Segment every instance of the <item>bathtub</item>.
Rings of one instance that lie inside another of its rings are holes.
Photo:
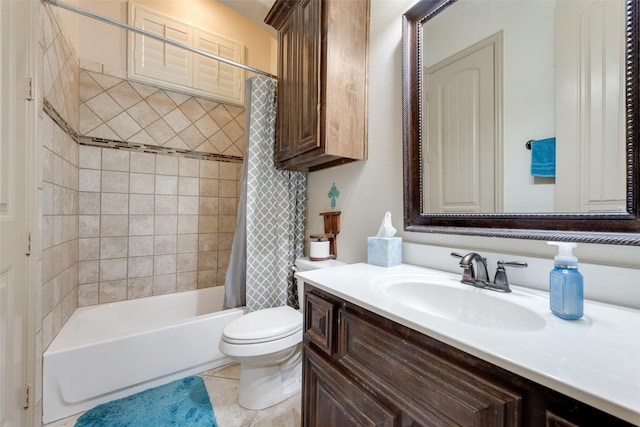
[[[43,422],[48,423],[90,409],[98,404],[129,395],[142,390],[221,366],[230,362],[217,348],[224,326],[245,313],[243,308],[222,310],[224,287],[215,287],[198,290],[79,308],[72,315],[43,355]]]

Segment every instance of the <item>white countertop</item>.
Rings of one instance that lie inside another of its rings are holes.
[[[404,264],[395,267],[385,268],[362,263],[326,269],[295,273],[296,277],[334,295],[489,362],[635,424],[640,425],[640,311],[592,301],[585,300],[583,318],[577,321],[567,321],[554,316],[549,310],[548,293],[512,285],[512,293],[502,294],[459,283],[460,275]],[[530,330],[514,330],[480,326],[431,314],[399,304],[382,291],[379,282],[386,277],[401,274],[437,274],[445,277],[448,286],[458,286],[471,292],[484,293],[521,305],[538,314],[544,321],[544,326]]]

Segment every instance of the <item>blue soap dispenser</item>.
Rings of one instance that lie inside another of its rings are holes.
[[[554,268],[550,273],[549,279],[550,307],[553,314],[561,318],[568,320],[575,320],[580,319],[583,315],[583,276],[578,270],[578,260],[572,253],[572,248],[576,247],[576,243],[558,242],[548,242],[549,245],[556,245],[559,249],[559,253],[554,258]]]

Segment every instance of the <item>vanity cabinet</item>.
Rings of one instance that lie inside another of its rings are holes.
[[[311,286],[305,283],[302,413],[302,426],[447,426],[451,425],[468,426],[627,426],[631,425],[608,414],[468,354],[427,336]]]
[[[281,169],[312,171],[356,160],[367,159],[367,85],[369,18],[369,0],[276,0],[264,22],[278,30],[278,102],[276,166]]]

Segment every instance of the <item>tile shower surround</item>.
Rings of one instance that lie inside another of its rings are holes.
[[[43,286],[44,309],[60,305],[48,318],[53,325],[44,340],[45,348],[76,307],[182,291],[223,284],[235,227],[241,162],[244,151],[244,108],[149,86],[104,73],[103,65],[81,61],[82,69],[73,55],[71,65],[54,55],[73,51],[58,47],[45,56],[44,67],[60,67],[59,75],[74,69],[74,90],[67,90],[70,84],[57,84],[43,102],[44,116],[75,145],[75,193],[72,198],[76,210],[66,218],[67,230],[75,229],[74,238],[63,247],[74,257],[69,271],[55,275],[58,283],[71,276],[72,291],[64,307],[55,295],[51,303],[50,286]],[[43,263],[44,278],[49,279],[57,252],[45,251]],[[45,236],[50,234],[48,226],[52,221],[44,217]],[[51,191],[45,182],[44,195],[45,201]],[[49,24],[45,23],[43,33],[53,33]],[[61,31],[56,19],[52,17],[56,31]],[[54,80],[47,78],[45,72],[45,85]],[[47,14],[54,15],[47,5]]]
[[[244,151],[244,109],[145,85],[102,73],[100,64],[84,64],[92,70],[80,69],[80,115],[81,143],[80,152],[79,282],[78,305],[83,306],[182,291],[223,284],[235,227],[241,162]]]
[[[235,227],[241,163],[244,152],[244,108],[162,89],[106,74],[100,64],[83,62],[80,71],[80,133],[79,206],[79,278],[78,305],[83,306],[182,291],[223,284]]]
[[[40,80],[36,83],[42,96],[39,117],[37,141],[37,153],[41,160],[41,168],[37,176],[39,199],[38,206],[40,227],[34,241],[35,251],[39,265],[37,283],[38,299],[36,309],[39,313],[35,319],[40,323],[36,326],[38,347],[46,348],[73,312],[77,306],[78,276],[78,214],[79,210],[78,175],[78,145],[75,136],[79,127],[79,70],[77,57],[59,25],[60,20],[51,7],[42,5],[41,9],[39,43],[42,55]],[[37,386],[35,402],[39,402],[39,390]]]
[[[236,219],[236,212],[239,190],[240,158],[233,155],[192,151],[186,149],[78,136],[50,104],[45,101],[44,110],[70,137],[85,144],[80,147],[78,177],[78,222],[77,305],[82,306],[182,291],[222,284],[226,273]],[[218,112],[213,117],[244,119],[244,110],[220,104],[197,101]],[[228,109],[227,115],[220,115],[220,109]],[[117,130],[116,123],[109,124]],[[211,161],[217,158],[225,161]]]
[[[35,82],[40,101],[37,127],[36,154],[42,168],[36,170],[37,200],[37,232],[33,234],[32,255],[37,260],[37,271],[34,309],[35,347],[34,359],[26,362],[35,365],[35,375],[31,400],[34,407],[32,424],[37,426],[42,424],[42,354],[77,307],[78,299],[78,215],[79,206],[78,157],[79,148],[75,136],[79,128],[79,68],[77,56],[59,24],[60,19],[56,11],[47,5],[41,5],[38,47],[41,52],[38,65],[40,69]]]
[[[241,163],[222,162],[81,145],[79,155],[79,281],[78,304],[82,306],[189,290],[223,284],[235,228]]]

